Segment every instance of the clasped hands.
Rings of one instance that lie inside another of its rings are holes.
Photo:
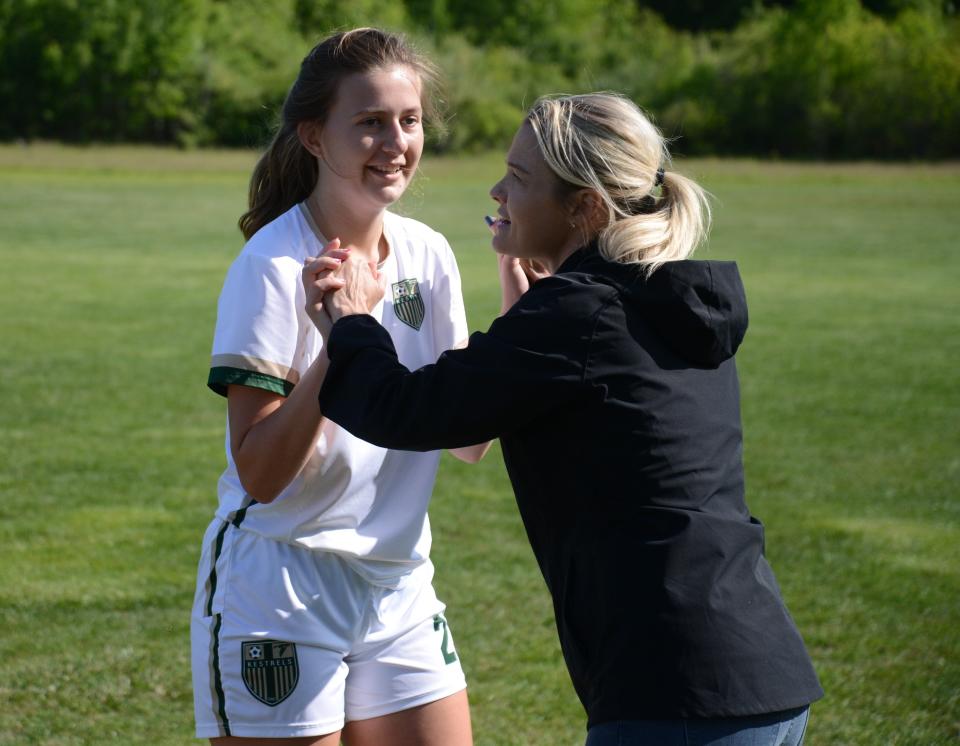
[[[385,278],[377,271],[376,264],[350,256],[350,249],[341,247],[339,239],[334,239],[329,242],[320,256],[307,258],[302,271],[302,281],[305,292],[305,311],[326,340],[335,322],[345,315],[370,314],[385,294]]]
[[[374,262],[367,262],[351,256],[348,248],[341,247],[339,239],[334,239],[329,242],[320,256],[306,259],[302,272],[302,280],[305,292],[305,310],[325,340],[335,322],[345,315],[370,314],[385,294],[385,279],[378,271]],[[501,314],[505,313],[534,283],[551,273],[536,261],[498,255],[498,266],[502,295]]]

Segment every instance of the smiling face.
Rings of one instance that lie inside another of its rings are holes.
[[[572,192],[549,167],[543,157],[532,129],[528,123],[524,123],[516,135],[507,156],[507,170],[505,175],[490,191],[491,197],[501,205],[497,211],[500,218],[493,226],[495,232],[492,244],[495,251],[509,256],[534,259],[554,268],[582,243],[582,231],[576,227],[576,217],[572,208]]]
[[[352,211],[381,211],[399,199],[412,179],[422,154],[424,140],[420,80],[410,68],[399,66],[348,75],[340,83],[335,101],[322,125],[318,125],[308,148],[318,157],[320,197],[330,199]]]

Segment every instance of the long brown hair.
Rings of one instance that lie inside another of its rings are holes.
[[[239,220],[239,226],[245,238],[249,239],[262,227],[308,197],[316,185],[318,174],[316,159],[301,145],[297,131],[298,124],[305,121],[324,122],[334,102],[341,81],[346,75],[399,66],[411,68],[420,78],[425,122],[439,124],[438,105],[435,93],[438,76],[434,66],[414,50],[402,36],[373,28],[358,28],[332,35],[317,44],[303,60],[298,76],[287,95],[282,108],[279,125],[268,147],[255,166],[249,186],[248,209]]]

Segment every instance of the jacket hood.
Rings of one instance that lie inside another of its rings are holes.
[[[604,259],[594,247],[587,247],[576,260],[572,255],[564,265],[559,271],[583,271],[605,275],[620,286],[626,307],[634,307],[672,350],[694,364],[715,367],[735,354],[746,333],[748,318],[745,291],[735,262],[690,260],[669,262],[660,266],[648,279],[637,265],[620,264]]]

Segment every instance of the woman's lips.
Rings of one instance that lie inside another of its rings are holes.
[[[495,218],[489,215],[488,215],[483,218],[493,234],[496,235],[498,231],[501,227],[510,226],[510,221],[504,218]]]
[[[404,167],[397,165],[371,165],[367,167],[372,173],[381,178],[389,180],[394,180],[400,178],[404,172]]]

